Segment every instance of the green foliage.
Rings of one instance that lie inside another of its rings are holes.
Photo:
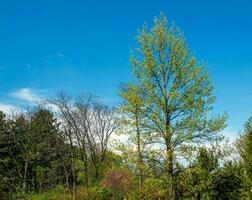
[[[161,177],[157,178],[149,178],[145,180],[143,186],[140,191],[137,192],[137,197],[139,197],[134,199],[144,199],[153,200],[160,199],[164,199],[166,191],[166,185],[164,179]]]
[[[222,139],[217,133],[225,127],[226,115],[208,117],[215,99],[212,92],[213,88],[204,64],[198,62],[190,52],[183,35],[179,29],[173,25],[169,27],[165,16],[162,13],[161,16],[154,18],[154,25],[150,28],[146,25],[142,26],[137,37],[138,47],[135,52],[131,54],[131,61],[135,83],[129,83],[120,94],[123,99],[125,104],[122,108],[126,113],[132,124],[140,123],[136,117],[141,116],[147,116],[144,120],[140,120],[141,126],[148,130],[151,134],[148,143],[156,143],[161,147],[155,150],[157,155],[162,158],[158,160],[163,161],[162,165],[167,178],[168,185],[167,196],[171,200],[175,198],[174,193],[175,164],[177,157],[182,157],[185,149],[188,151],[193,145],[201,142]],[[132,113],[135,118],[132,119]]]
[[[91,188],[90,187],[89,194],[89,199],[92,200],[103,200],[112,199],[112,191],[105,189],[99,186],[95,186]]]
[[[30,194],[17,196],[17,199],[34,200],[70,200],[70,198],[65,189],[61,187],[58,187],[54,189],[46,192],[44,192],[40,194]]]
[[[212,189],[212,193],[213,199],[220,200],[234,200],[245,199],[244,192],[244,186],[242,172],[240,167],[235,164],[230,163],[226,163],[223,168],[218,170],[214,175],[214,185]]]
[[[177,182],[177,189],[176,194],[178,198],[184,199],[188,199],[192,198],[197,199],[209,199],[210,197],[209,191],[210,191],[213,186],[213,182],[214,180],[213,175],[215,171],[218,167],[218,158],[211,151],[204,148],[200,148],[198,151],[196,159],[190,164],[188,168],[181,168],[181,171],[176,178]]]
[[[0,135],[0,151],[3,156],[1,156],[0,165],[0,173],[3,178],[4,184],[7,188],[0,190],[10,194],[19,193],[23,193],[28,192],[28,188],[38,191],[42,191],[52,187],[61,179],[59,172],[61,168],[59,164],[60,162],[55,144],[61,140],[59,126],[52,113],[44,109],[38,108],[27,115],[21,114],[12,119],[6,119],[3,114],[0,114],[0,123],[2,127]]]
[[[21,150],[19,149],[15,140],[15,133],[11,131],[12,126],[12,122],[8,119],[4,113],[0,111],[0,166],[0,192],[1,198],[6,199],[12,199],[14,193],[20,192],[21,190],[21,173],[20,175],[22,168],[21,169],[20,166],[22,162],[21,155]]]
[[[244,177],[242,167],[239,163],[235,163],[228,161],[224,163],[222,167],[218,165],[218,157],[215,156],[212,151],[205,149],[200,148],[196,159],[190,166],[190,167],[183,170],[181,172],[177,178],[177,195],[176,193],[178,199],[188,199],[221,200],[225,200],[246,199],[246,196],[244,192]]]
[[[240,137],[237,142],[237,147],[239,154],[241,157],[242,164],[245,174],[246,188],[247,193],[250,198],[252,198],[252,115],[247,121],[245,124],[244,129],[244,134],[240,136]]]
[[[22,194],[16,195],[15,199],[20,200],[72,200],[71,195],[69,195],[68,191],[62,187],[57,187],[57,188],[49,190],[49,191],[38,194],[37,193],[31,194],[33,193],[24,195]],[[112,194],[111,191],[107,190],[104,189],[98,186],[96,186],[89,188],[88,191],[83,187],[77,187],[76,198],[78,200],[107,200],[112,198]]]
[[[207,72],[204,65],[197,62],[194,56],[191,55],[187,46],[183,35],[176,27],[172,26],[168,29],[166,17],[161,14],[161,18],[154,18],[154,25],[151,29],[144,25],[137,38],[139,47],[136,51],[136,56],[132,55],[131,60],[133,67],[133,72],[136,79],[138,90],[143,91],[142,100],[144,103],[149,120],[148,126],[152,127],[153,132],[159,133],[160,139],[170,143],[170,145],[177,148],[181,145],[203,140],[209,140],[215,137],[217,132],[222,130],[225,125],[226,116],[221,115],[214,118],[208,118],[208,113],[212,108],[212,104],[215,98],[212,93],[212,86]]]

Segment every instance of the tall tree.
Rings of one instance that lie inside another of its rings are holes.
[[[55,146],[56,142],[59,138],[59,123],[51,111],[39,107],[31,111],[30,124],[28,133],[26,137],[31,136],[31,144],[28,144],[31,146],[32,162],[32,172],[36,178],[35,179],[36,185],[36,189],[40,192],[50,188],[56,184],[57,180],[56,174],[52,174],[57,171],[57,164],[56,164],[59,160],[56,150]]]
[[[145,115],[149,118],[147,125],[152,128],[152,133],[158,137],[159,146],[162,147],[160,154],[163,154],[164,168],[166,175],[166,180],[168,184],[167,197],[171,200],[175,199],[174,183],[175,165],[176,160],[183,150],[198,142],[208,141],[219,136],[215,134],[224,128],[226,116],[222,115],[210,118],[208,113],[212,108],[215,98],[212,93],[212,86],[207,72],[203,64],[199,64],[196,60],[190,53],[183,35],[175,26],[167,27],[167,21],[165,16],[161,14],[161,17],[155,17],[153,28],[149,28],[145,24],[136,39],[140,47],[136,49],[136,54],[131,55],[131,61],[133,68],[133,73],[136,79],[136,83],[135,87],[139,87],[144,93],[144,97],[141,101],[145,103]]]
[[[109,139],[114,130],[117,126],[117,122],[114,118],[114,109],[104,104],[95,96],[91,94],[84,93],[78,96],[78,98],[71,98],[64,93],[60,93],[57,98],[49,101],[58,108],[63,127],[64,127],[66,133],[71,147],[72,147],[72,154],[75,154],[73,157],[72,168],[72,172],[76,175],[74,168],[74,157],[76,157],[76,152],[74,152],[74,147],[78,147],[83,163],[83,167],[84,183],[87,188],[90,184],[97,183],[101,177],[100,178],[100,173],[101,169],[104,165],[106,159]]]
[[[75,200],[76,196],[76,162],[75,160],[77,156],[77,152],[75,146],[77,146],[76,141],[76,136],[78,133],[76,132],[80,130],[77,127],[74,115],[72,109],[71,98],[65,94],[66,93],[60,92],[57,97],[48,101],[49,104],[54,106],[58,111],[58,118],[61,119],[63,132],[65,135],[67,143],[69,143],[70,160],[71,172],[71,178],[72,196],[73,200]],[[85,165],[84,166],[84,174],[86,181],[86,185],[88,181],[87,178],[87,157],[86,150],[85,146],[80,146],[79,142],[78,141],[78,145],[81,149],[83,161]]]
[[[144,130],[142,129],[142,125],[145,118],[143,110],[144,104],[144,103],[142,99],[144,98],[140,96],[144,93],[143,92],[140,87],[135,87],[135,86],[131,84],[126,84],[128,85],[122,85],[120,89],[119,95],[121,96],[123,100],[123,104],[121,105],[119,111],[121,115],[122,113],[121,121],[123,129],[121,132],[124,134],[129,134],[130,138],[134,145],[135,143],[137,153],[135,157],[137,157],[136,161],[138,174],[138,189],[142,189],[141,188],[143,184],[143,150],[145,145],[143,135]]]
[[[119,94],[123,101],[121,105],[118,110],[119,110],[120,119],[121,123],[121,127],[119,133],[128,135],[132,147],[121,148],[121,149],[127,157],[133,157],[132,159],[136,161],[136,168],[138,180],[138,188],[139,190],[143,187],[144,173],[144,168],[146,168],[144,161],[147,157],[147,151],[150,146],[151,142],[151,136],[149,133],[149,129],[146,125],[148,122],[145,115],[144,108],[145,102],[143,101],[144,97],[144,93],[141,88],[134,85],[130,83],[128,84],[122,84],[119,91]]]
[[[0,192],[1,198],[6,199],[11,199],[13,194],[17,192],[21,192],[22,188],[22,182],[23,176],[22,171],[21,162],[19,158],[20,154],[20,150],[17,146],[15,140],[14,142],[13,134],[11,130],[11,122],[1,110],[0,113]]]
[[[11,129],[11,135],[16,147],[19,149],[20,153],[20,158],[17,160],[20,160],[20,164],[18,166],[20,170],[22,171],[18,173],[21,174],[22,180],[22,191],[23,193],[27,191],[28,173],[28,169],[30,166],[30,162],[32,161],[34,154],[33,155],[33,150],[35,146],[35,144],[33,140],[35,137],[29,132],[29,128],[30,124],[29,121],[24,114],[20,114],[13,119]]]
[[[248,195],[249,194],[251,200],[252,198],[252,115],[247,121],[245,124],[244,128],[244,134],[238,139],[237,144],[237,148],[240,155],[242,159],[242,163],[244,167],[246,175],[247,181],[246,179],[247,191]]]

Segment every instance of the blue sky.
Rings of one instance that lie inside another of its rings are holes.
[[[129,61],[130,50],[136,47],[135,38],[138,28],[145,22],[151,24],[153,17],[158,15],[161,10],[166,14],[169,21],[174,21],[184,32],[191,50],[199,60],[204,60],[211,75],[217,100],[215,106],[216,112],[226,111],[229,115],[227,132],[231,135],[241,130],[244,123],[252,111],[252,3],[248,0],[173,0],[137,1],[129,0],[125,1],[119,0],[84,0],[80,1],[72,0],[29,0],[0,0],[0,108],[7,110],[13,106],[24,106],[52,95],[59,91],[63,90],[73,94],[83,91],[89,91],[101,96],[110,103],[119,101],[116,92],[118,84],[122,81],[132,80]]]

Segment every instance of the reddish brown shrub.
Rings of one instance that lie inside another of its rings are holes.
[[[126,195],[130,190],[132,187],[132,182],[133,180],[131,175],[129,171],[125,169],[112,169],[106,172],[105,177],[101,183],[101,186],[104,188],[113,190],[114,192],[118,192],[122,194],[122,195]]]

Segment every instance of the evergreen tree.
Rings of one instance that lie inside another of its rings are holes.
[[[245,172],[247,191],[247,192],[250,197],[251,200],[252,198],[252,115],[245,124],[244,134],[240,136],[240,137],[237,142],[237,147],[240,157],[241,155],[242,160],[242,164],[244,168]]]
[[[211,191],[211,195],[212,199],[219,200],[241,200],[246,199],[243,192],[244,188],[244,185],[242,171],[239,165],[234,164],[230,162],[224,163],[224,167],[219,169],[214,175],[214,181],[213,186]]]

